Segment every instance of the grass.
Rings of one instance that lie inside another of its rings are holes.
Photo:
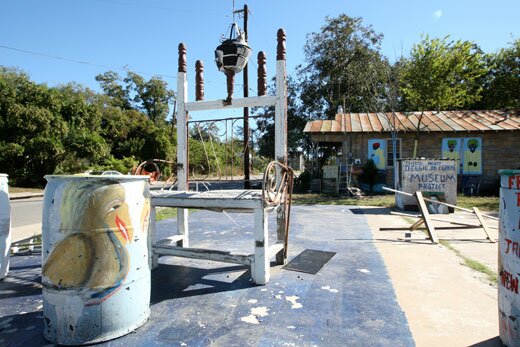
[[[15,187],[9,186],[9,193],[43,193],[44,190],[42,189],[37,188],[33,188]]]
[[[175,218],[177,215],[177,208],[167,207],[161,207],[163,208],[158,208],[156,212],[156,221],[164,220],[166,219]]]
[[[499,197],[472,197],[468,196],[458,195],[457,200],[457,206],[471,209],[472,207],[476,207],[482,211],[494,211],[498,212],[499,208]]]
[[[485,265],[477,261],[472,259],[465,256],[458,250],[451,245],[448,241],[444,240],[440,240],[441,244],[452,251],[463,260],[463,265],[467,266],[473,270],[484,274],[491,285],[496,285],[498,278],[498,274]]]
[[[347,205],[366,206],[389,207],[393,207],[395,204],[395,199],[393,195],[385,195],[367,196],[358,199],[350,197],[338,197],[321,194],[292,194],[292,204],[305,205],[315,204],[322,205]]]

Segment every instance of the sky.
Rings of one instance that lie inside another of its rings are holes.
[[[226,95],[225,75],[217,70],[214,61],[214,49],[219,45],[221,34],[229,35],[229,28],[233,18],[233,0],[195,0],[189,1],[159,0],[0,0],[0,65],[20,68],[27,73],[33,81],[53,86],[75,82],[99,92],[100,88],[95,76],[111,69],[124,76],[126,68],[147,78],[157,75],[164,79],[172,90],[176,90],[177,46],[183,41],[187,47],[188,75],[188,100],[194,101],[195,60],[204,61],[205,92],[206,100],[223,99]],[[276,33],[279,28],[284,28],[287,34],[287,66],[289,74],[295,76],[295,67],[305,63],[303,52],[307,34],[319,31],[324,24],[326,16],[335,17],[342,13],[363,19],[363,25],[371,25],[376,32],[383,34],[382,52],[392,61],[401,56],[408,56],[412,45],[420,41],[422,35],[474,41],[487,53],[494,52],[520,37],[518,18],[520,11],[520,1],[516,0],[356,0],[234,0],[234,9],[242,9],[245,3],[249,8],[249,44],[253,50],[249,68],[250,95],[256,95],[256,55],[261,49],[267,54],[267,75],[270,80],[275,73]],[[242,75],[236,77],[235,97],[241,97]],[[241,116],[242,110],[235,110],[226,116]],[[242,27],[242,19],[236,15],[234,20]],[[220,115],[211,112],[204,117]]]

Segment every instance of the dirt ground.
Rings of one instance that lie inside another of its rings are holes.
[[[407,317],[409,325],[417,346],[502,346],[499,339],[498,320],[497,286],[484,275],[463,265],[464,260],[443,244],[433,244],[426,239],[423,231],[413,231],[411,241],[404,241],[405,231],[379,231],[380,227],[410,226],[409,221],[400,216],[391,215],[389,209],[377,208],[363,208],[373,232],[375,243],[385,262],[400,305]],[[497,243],[488,242],[482,229],[453,230],[444,230],[436,232],[439,239],[444,239],[464,256],[482,263],[495,272],[497,271]],[[466,212],[452,214],[440,218],[460,222],[476,223],[476,218]],[[496,221],[488,220],[492,239],[498,239],[498,225]],[[435,226],[447,226],[442,222],[434,222]]]

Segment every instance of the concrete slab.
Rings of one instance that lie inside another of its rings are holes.
[[[169,257],[161,258],[159,267],[152,272],[151,316],[148,322],[136,332],[104,344],[112,346],[301,346],[337,346],[341,345],[414,346],[414,342],[404,314],[399,306],[382,258],[372,243],[372,235],[365,216],[353,214],[346,206],[294,206],[292,215],[289,254],[290,260],[307,248],[338,252],[316,275],[284,270],[273,266],[271,280],[266,286],[252,286],[248,268],[228,264]],[[12,271],[0,284],[0,345],[20,346],[43,345],[47,344],[42,335],[41,271],[40,256],[19,256],[12,259]],[[228,217],[221,213],[200,211],[190,215],[191,243],[194,247],[201,247],[248,252],[252,250],[253,215],[247,214],[233,214]],[[169,230],[175,228],[175,221],[169,220],[158,223],[158,236],[166,236]],[[271,240],[275,239],[275,229],[271,228]]]

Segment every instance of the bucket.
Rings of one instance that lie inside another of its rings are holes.
[[[0,174],[0,279],[3,279],[7,274],[9,270],[10,256],[11,237],[10,226],[10,207],[8,187],[8,179],[6,174]]]
[[[148,177],[144,176],[45,176],[47,183],[44,193],[42,232],[42,268],[44,335],[46,339],[56,344],[73,345],[101,342],[125,335],[143,325],[149,317],[150,283],[150,269],[148,265],[147,235],[149,222],[150,203]]]
[[[500,170],[501,177],[500,200],[499,231],[499,244],[498,267],[499,274],[498,285],[499,332],[502,343],[508,346],[520,346],[520,298],[519,290],[520,268],[520,170]]]

